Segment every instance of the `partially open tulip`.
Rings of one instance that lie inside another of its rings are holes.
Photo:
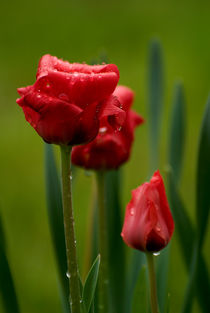
[[[89,142],[95,138],[99,129],[99,119],[109,115],[110,124],[119,127],[123,122],[126,114],[121,110],[119,101],[111,96],[119,80],[119,72],[117,66],[113,64],[99,65],[90,66],[90,65],[75,63],[71,64],[50,55],[45,55],[40,59],[35,85],[17,89],[21,97],[16,102],[21,106],[24,112],[26,120],[32,125],[37,132],[46,142],[64,145],[71,145]]]
[[[100,124],[99,132],[97,136],[93,141],[88,144],[74,147],[72,153],[72,162],[76,165],[89,169],[101,170],[108,169],[116,169],[122,164],[127,161],[130,155],[132,145],[134,138],[134,131],[137,126],[143,123],[143,118],[132,110],[131,111],[131,106],[133,102],[134,95],[133,91],[129,88],[124,86],[118,86],[115,90],[113,94],[114,98],[118,100],[121,104],[121,108],[126,112],[126,116],[124,124],[116,130],[110,126],[110,117],[101,119]]]
[[[132,191],[132,199],[128,204],[126,210],[124,223],[122,232],[121,234],[123,239],[127,245],[138,250],[152,252],[157,252],[164,248],[169,242],[173,233],[174,227],[173,217],[172,217],[166,195],[163,180],[158,170],[156,171],[150,181],[145,183]]]

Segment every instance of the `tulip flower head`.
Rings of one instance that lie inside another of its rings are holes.
[[[132,248],[146,252],[157,252],[164,248],[169,242],[174,230],[174,224],[172,215],[170,210],[165,191],[163,180],[158,170],[156,171],[150,181],[145,183],[132,191],[132,198],[126,208],[125,219],[121,235],[125,243]]]
[[[134,95],[133,91],[129,88],[124,86],[118,86],[115,90],[112,96],[119,101],[121,105],[120,107],[124,110],[126,114],[125,121],[122,126],[117,129],[117,130],[110,126],[110,117],[101,119],[100,122],[99,132],[96,138],[91,142],[85,145],[77,146],[73,148],[72,153],[72,162],[76,165],[83,167],[87,169],[102,170],[116,169],[117,168],[129,159],[130,154],[132,145],[134,138],[134,131],[136,127],[144,122],[143,118],[131,109],[131,106],[133,102]]]
[[[22,107],[26,119],[43,139],[47,142],[63,145],[72,145],[86,143],[94,139],[98,133],[99,127],[99,119],[109,116],[110,123],[115,127],[119,127],[123,122],[125,118],[125,113],[120,108],[120,104],[118,100],[113,98],[111,95],[115,89],[119,79],[119,72],[117,66],[113,64],[97,65],[89,66],[91,65],[75,63],[71,64],[50,55],[44,55],[40,60],[36,77],[36,81],[33,85],[18,89],[21,98],[17,99],[17,103]]]

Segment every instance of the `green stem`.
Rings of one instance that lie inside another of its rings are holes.
[[[107,313],[109,312],[108,307],[108,298],[109,286],[108,263],[108,238],[106,221],[107,221],[106,215],[105,200],[105,172],[99,170],[96,174],[97,179],[98,199],[98,206],[99,212],[98,210],[99,226],[99,251],[101,255],[101,261],[99,275],[99,302],[98,300],[99,306],[98,304],[99,313]]]
[[[71,158],[71,147],[67,146],[60,146],[61,150],[61,156],[62,178],[62,188],[63,208],[64,224],[65,236],[66,248],[67,262],[68,270],[67,275],[69,279],[70,300],[71,312],[74,313],[80,313],[81,298],[80,291],[80,287],[78,267],[76,251],[76,243],[74,225],[74,220],[72,204],[71,179],[71,164],[70,166]]]
[[[149,274],[150,288],[150,292],[151,308],[151,312],[154,313],[159,313],[157,297],[156,277],[155,273],[154,258],[153,254],[148,252],[146,253],[148,268]]]

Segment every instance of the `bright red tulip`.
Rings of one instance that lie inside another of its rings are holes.
[[[132,104],[134,95],[131,89],[124,86],[118,86],[112,95],[121,102],[121,107],[126,113],[126,118],[124,124],[118,130],[114,130],[109,124],[109,118],[101,119],[100,124],[99,132],[97,136],[93,141],[88,144],[74,147],[72,153],[72,162],[76,165],[81,166],[87,169],[103,170],[104,169],[114,169],[119,167],[123,163],[128,160],[131,150],[132,143],[134,138],[134,131],[137,125],[143,124],[143,118],[133,111],[130,108]]]
[[[150,181],[145,183],[132,191],[132,198],[126,208],[125,218],[123,228],[121,235],[127,245],[135,249],[143,251],[156,252],[164,248],[169,242],[173,233],[174,227],[173,217],[172,217],[166,195],[163,180],[158,170],[156,171]]]
[[[46,142],[51,143],[69,145],[79,144],[88,142],[94,139],[98,133],[99,125],[99,119],[109,115],[110,123],[119,125],[124,121],[125,113],[121,110],[119,101],[111,96],[119,80],[119,72],[117,66],[113,64],[99,65],[90,66],[90,65],[74,63],[72,64],[49,55],[44,55],[41,59],[39,63],[36,81],[34,85],[18,89],[21,98],[17,99],[17,103],[21,106],[24,112],[26,120],[32,125],[37,132]]]

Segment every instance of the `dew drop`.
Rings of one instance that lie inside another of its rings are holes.
[[[61,93],[60,95],[59,93],[59,97],[58,95],[59,99],[60,99],[64,101],[68,101],[69,99],[68,95],[64,94],[66,93]]]
[[[132,208],[130,208],[130,215],[133,216],[135,212],[135,210],[132,206]]]
[[[160,232],[161,228],[160,227],[156,227],[156,231],[159,232]]]
[[[38,93],[37,98],[41,98],[41,95],[39,94]]]
[[[155,256],[159,256],[160,254],[160,252],[156,252],[152,254]]]
[[[122,126],[121,125],[118,129],[118,131],[121,131],[122,130]]]
[[[103,134],[107,131],[107,127],[102,127],[99,129],[99,133]]]
[[[67,272],[66,273],[67,278],[70,278],[70,274],[71,273]]]

